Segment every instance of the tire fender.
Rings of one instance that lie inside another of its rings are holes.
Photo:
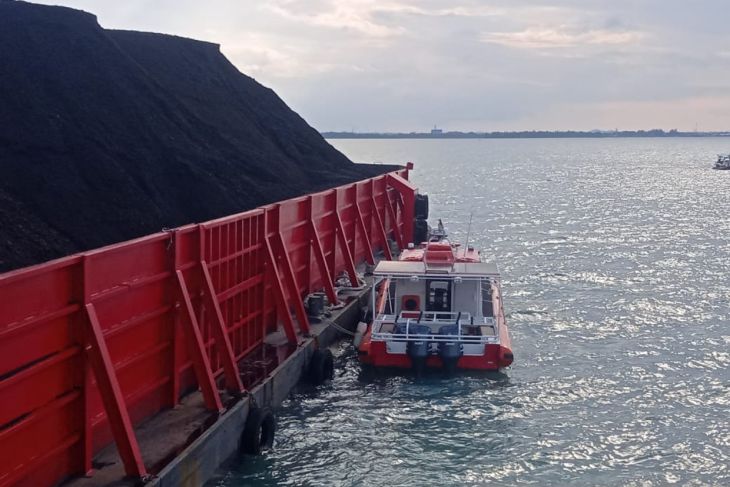
[[[268,408],[252,407],[249,411],[239,444],[239,449],[242,454],[251,455],[261,455],[263,451],[272,449],[276,430],[276,419],[272,411]]]
[[[334,358],[331,351],[327,349],[322,350],[318,349],[312,355],[307,374],[308,383],[309,382],[314,385],[319,385],[334,378]]]

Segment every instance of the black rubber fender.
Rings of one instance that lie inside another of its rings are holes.
[[[239,449],[242,454],[251,455],[261,455],[263,451],[272,449],[276,430],[276,419],[272,411],[266,407],[263,408],[255,407],[250,409],[239,443]]]
[[[325,381],[334,379],[334,358],[332,352],[328,349],[318,350],[313,353],[307,373],[308,382],[314,385],[318,385],[323,384]]]
[[[414,222],[414,227],[413,242],[416,246],[422,243],[427,241],[429,237],[429,227],[427,221],[420,219],[416,219]]]
[[[429,204],[428,195],[424,194],[416,194],[415,197],[414,210],[416,219],[420,219],[427,220],[429,215]]]

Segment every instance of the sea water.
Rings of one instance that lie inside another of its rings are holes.
[[[505,303],[515,356],[514,365],[500,374],[464,375],[446,379],[437,374],[423,378],[362,372],[352,345],[344,341],[335,348],[337,372],[332,384],[299,390],[277,411],[279,424],[274,450],[261,457],[245,459],[222,470],[210,484],[224,486],[255,485],[440,485],[730,485],[730,173],[710,169],[717,153],[730,151],[730,138],[675,138],[665,139],[437,140],[331,140],[332,144],[357,162],[416,163],[411,180],[430,197],[432,223],[441,217],[454,240],[465,240],[472,213],[470,241],[501,267]]]

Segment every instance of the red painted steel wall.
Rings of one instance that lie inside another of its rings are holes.
[[[203,266],[208,271],[233,356],[236,361],[261,344],[266,333],[287,322],[275,298],[281,290],[295,310],[304,295],[319,290],[348,268],[347,251],[340,245],[345,241],[355,263],[369,259],[370,246],[383,249],[385,233],[401,243],[411,240],[413,188],[407,183],[408,169],[395,173],[197,225],[192,225],[0,275],[0,485],[50,485],[65,477],[90,471],[92,456],[110,442],[124,437],[125,416],[132,423],[125,436],[137,447],[131,427],[163,409],[174,406],[183,395],[198,387],[196,361],[191,359],[192,330],[176,272],[180,271],[188,292],[212,375],[220,382],[224,375],[225,349],[215,339],[216,311],[205,305],[206,284]],[[323,266],[317,258],[316,240],[320,242],[329,275],[323,275]],[[293,273],[297,296],[284,281],[289,267]],[[344,229],[344,240],[338,239],[337,227]],[[272,268],[269,247],[276,263]]]

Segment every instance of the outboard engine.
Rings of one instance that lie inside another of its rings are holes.
[[[456,340],[454,341],[438,342],[438,353],[443,365],[445,372],[448,374],[455,372],[459,358],[463,355],[463,346]],[[459,333],[459,328],[457,324],[442,326],[439,330],[439,335],[452,336],[458,337]]]
[[[408,326],[405,324],[400,324],[395,332],[405,334],[407,330],[409,336],[416,335],[423,335],[412,341],[408,341],[407,346],[407,353],[411,360],[412,364],[412,369],[416,375],[421,375],[426,365],[426,361],[429,354],[429,341],[428,337],[432,334],[429,325],[411,324]]]

